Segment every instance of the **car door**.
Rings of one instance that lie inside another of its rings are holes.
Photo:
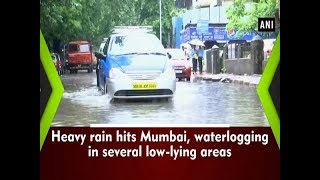
[[[104,59],[99,59],[99,80],[100,88],[103,89],[104,89],[106,81],[105,83],[105,80],[107,72],[106,71],[107,64],[106,60],[107,62],[108,51],[110,40],[110,38],[108,38],[106,42],[102,52],[103,54],[106,58]]]

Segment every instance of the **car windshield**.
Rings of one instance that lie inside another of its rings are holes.
[[[79,47],[79,52],[90,52],[90,45],[88,44],[81,44]]]
[[[69,44],[68,50],[70,53],[81,52],[90,52],[90,44],[83,44],[77,45],[79,44],[75,44],[71,43],[73,44]]]
[[[69,44],[68,47],[68,51],[71,52],[77,52],[78,50],[78,45],[76,44]]]
[[[171,55],[171,59],[178,60],[185,60],[186,56],[185,56],[183,51],[180,49],[176,49],[178,50],[170,50],[167,52]]]
[[[117,36],[113,38],[111,43],[110,45],[110,49],[109,51],[110,55],[118,55],[139,54],[149,54],[166,55],[165,50],[159,39],[154,35],[152,34],[131,34],[129,35]]]

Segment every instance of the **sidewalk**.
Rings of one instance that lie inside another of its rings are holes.
[[[249,75],[243,75],[225,74],[212,74],[204,72],[203,72],[201,76],[198,71],[197,74],[191,74],[194,78],[207,81],[217,82],[230,83],[234,83],[252,86],[257,86],[260,80],[261,76],[262,75],[257,74]]]

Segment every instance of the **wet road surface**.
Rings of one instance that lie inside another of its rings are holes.
[[[269,126],[269,125],[256,92],[256,88],[237,84],[228,84],[217,82],[210,82],[193,79],[192,77],[191,82],[178,81],[176,93],[173,99],[166,101],[147,100],[141,101],[128,101],[112,102],[108,96],[101,93],[96,86],[96,77],[95,72],[91,73],[81,71],[77,74],[66,74],[61,76],[65,91],[54,119],[51,126],[88,126],[92,124],[149,124],[153,123],[160,124],[229,124],[232,126]]]

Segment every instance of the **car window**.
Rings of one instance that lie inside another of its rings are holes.
[[[134,53],[160,53],[165,55],[166,53],[164,48],[160,41],[155,35],[151,34],[129,34],[131,35],[116,36],[113,38],[110,44],[110,54],[113,55],[120,55]]]
[[[76,44],[69,44],[68,47],[68,51],[72,53],[73,52],[77,52],[78,50],[78,45]]]
[[[107,55],[109,44],[110,38],[108,38],[106,42],[105,43],[105,44],[103,48],[103,54],[106,55]]]
[[[79,51],[82,52],[90,52],[90,45],[88,44],[81,44],[79,47]]]
[[[104,42],[100,44],[99,52],[102,53],[105,45],[107,43]]]

